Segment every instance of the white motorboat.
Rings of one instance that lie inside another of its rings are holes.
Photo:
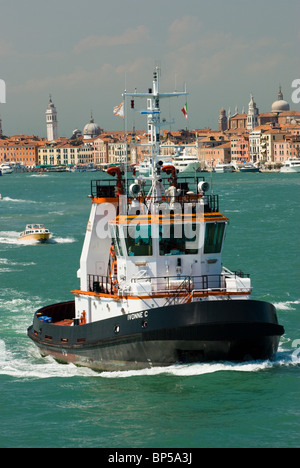
[[[300,159],[298,158],[291,158],[287,160],[286,160],[283,166],[280,170],[281,173],[299,173],[300,171]]]
[[[218,173],[228,173],[235,172],[235,167],[231,164],[217,164],[214,169],[215,172]]]
[[[258,166],[257,168],[254,164],[250,163],[245,163],[245,164],[238,166],[239,171],[242,172],[260,172],[260,170]]]
[[[11,174],[13,173],[13,169],[10,165],[6,164],[5,165],[4,163],[0,165],[0,170],[2,174],[2,175],[7,174]]]
[[[50,239],[51,233],[43,224],[28,224],[23,232],[21,232],[19,237],[18,240],[21,241],[34,241],[38,243],[44,243],[48,241]]]

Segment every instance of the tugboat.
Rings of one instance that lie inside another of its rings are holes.
[[[220,361],[266,360],[274,358],[284,329],[278,322],[275,307],[269,303],[251,299],[251,281],[248,275],[238,272],[232,272],[222,266],[221,254],[228,218],[220,213],[218,195],[209,194],[209,185],[202,177],[180,178],[173,164],[164,165],[159,161],[160,131],[160,100],[166,97],[185,96],[187,92],[159,93],[159,70],[155,68],[152,88],[146,93],[123,93],[124,100],[130,96],[132,108],[136,98],[147,98],[147,118],[151,164],[149,177],[140,177],[130,181],[119,167],[110,167],[104,180],[91,181],[91,211],[87,227],[78,274],[81,286],[73,291],[74,300],[44,307],[35,313],[33,323],[28,330],[28,335],[39,348],[42,355],[50,355],[60,362],[86,366],[98,371],[131,370],[185,363]]]

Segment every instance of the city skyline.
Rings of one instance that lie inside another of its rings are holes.
[[[188,0],[183,4],[177,0],[154,0],[150,3],[136,0],[113,0],[105,6],[94,0],[87,0],[84,4],[76,0],[54,0],[50,3],[42,0],[14,1],[2,0],[0,26],[0,78],[6,82],[6,104],[0,104],[3,132],[8,135],[22,133],[46,136],[45,111],[51,94],[58,113],[58,136],[70,137],[75,128],[83,129],[92,111],[96,122],[106,130],[123,130],[122,119],[113,115],[113,108],[120,103],[123,89],[145,91],[151,86],[152,71],[157,63],[161,66],[161,90],[183,90],[186,83],[188,92],[188,121],[180,111],[185,103],[182,97],[163,109],[166,119],[174,115],[175,123],[172,130],[186,127],[190,129],[206,127],[217,128],[220,108],[235,112],[235,107],[247,109],[252,93],[261,112],[270,111],[280,83],[285,98],[294,110],[300,110],[300,105],[292,102],[292,82],[300,77],[299,56],[300,30],[298,22],[300,7],[296,0],[288,0],[284,5],[277,0],[253,1],[250,5],[240,0],[214,0],[207,2]],[[135,112],[128,125],[144,129],[145,121]]]

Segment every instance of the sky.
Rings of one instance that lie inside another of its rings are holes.
[[[276,99],[280,83],[285,98],[293,110],[300,111],[300,105],[291,101],[293,80],[300,79],[300,0],[151,0],[0,0],[0,80],[4,80],[6,87],[6,102],[0,104],[3,131],[5,135],[26,134],[46,137],[45,111],[51,94],[58,113],[58,132],[60,137],[70,137],[75,128],[82,130],[93,112],[94,121],[106,131],[124,129],[124,120],[113,115],[113,107],[121,103],[123,90],[146,92],[151,85],[154,67],[158,64],[161,68],[160,87],[161,92],[187,89],[188,120],[184,119],[181,109],[185,103],[183,96],[163,103],[162,118],[175,119],[175,123],[169,127],[172,131],[183,128],[195,129],[207,127],[217,130],[219,109],[246,110],[252,93],[260,112],[268,112]],[[128,128],[145,129],[145,119],[137,112],[142,103],[138,102],[135,111],[128,111]]]

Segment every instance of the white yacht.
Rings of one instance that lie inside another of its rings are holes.
[[[0,170],[2,174],[2,175],[7,174],[12,174],[13,172],[13,168],[8,164],[7,164],[4,163],[0,165]]]
[[[300,171],[300,158],[291,158],[287,160],[286,160],[283,166],[280,170],[281,173],[299,173]]]
[[[193,154],[191,154],[191,150],[186,148],[185,148],[181,154],[181,155],[173,159],[173,163],[175,167],[179,172],[179,173],[183,173],[194,172],[199,170],[201,165],[197,155]]]
[[[228,173],[235,172],[235,167],[231,164],[218,164],[214,167],[214,171],[217,173]]]

